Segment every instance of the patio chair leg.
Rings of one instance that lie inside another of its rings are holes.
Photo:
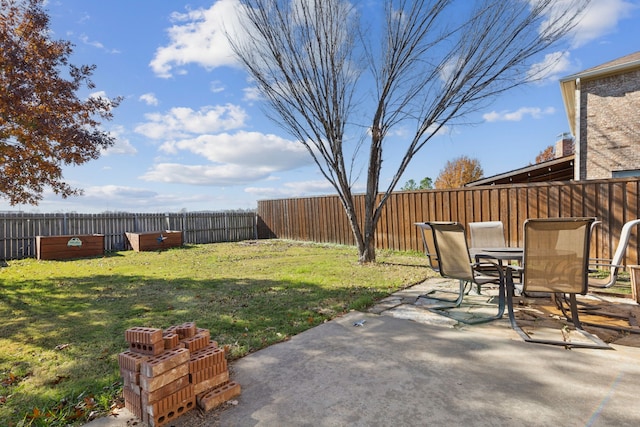
[[[515,318],[513,305],[514,291],[514,287],[513,280],[509,272],[507,275],[507,302],[509,319],[512,327],[520,336],[524,341],[534,343],[563,346],[568,349],[573,348],[614,349],[596,336],[584,330],[579,320],[575,294],[569,294],[569,302],[571,314],[571,319],[566,313],[563,306],[562,310],[566,317],[573,323],[576,330],[591,341],[591,343],[577,343],[568,341],[536,339],[530,337],[517,323]],[[563,296],[557,294],[556,301],[560,301],[559,304],[562,304]]]
[[[494,316],[484,317],[476,319],[464,319],[454,316],[445,309],[455,308],[459,306],[453,307],[428,307],[429,311],[436,313],[455,320],[461,323],[472,325],[486,323],[491,321],[500,319],[503,317],[505,309],[505,304],[506,292],[504,284],[505,282],[504,278],[501,278],[499,286],[499,290],[498,313]],[[502,273],[500,273],[501,277]]]
[[[429,295],[429,293],[419,296],[421,297],[438,301],[445,303],[446,304],[441,306],[437,308],[454,308],[460,306],[463,300],[464,295],[469,292],[465,290],[468,282],[461,280],[459,282],[459,290],[457,299],[453,300],[451,299],[434,297]],[[430,292],[436,292],[435,290]]]

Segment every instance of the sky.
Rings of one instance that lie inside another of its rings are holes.
[[[223,31],[226,22],[232,22],[239,0],[110,0],[49,0],[46,6],[51,22],[52,38],[73,42],[72,64],[96,64],[93,91],[84,90],[79,96],[125,97],[112,119],[101,126],[118,141],[96,160],[64,169],[64,181],[84,191],[84,195],[62,199],[48,190],[39,205],[12,205],[0,198],[0,211],[61,213],[218,211],[256,209],[258,200],[336,194],[328,182],[323,178],[304,147],[265,116],[262,102],[248,76],[233,57]],[[561,58],[546,79],[507,92],[470,119],[473,125],[458,127],[435,137],[415,157],[400,181],[399,188],[411,178],[417,182],[428,176],[434,181],[447,162],[463,155],[478,159],[486,177],[533,164],[536,156],[569,129],[560,91],[559,79],[640,50],[640,0],[594,0],[563,51],[548,51],[538,61],[556,55]],[[392,178],[392,169],[381,174],[381,189]],[[358,3],[363,14],[377,0]],[[355,192],[364,192],[363,180],[355,182]]]

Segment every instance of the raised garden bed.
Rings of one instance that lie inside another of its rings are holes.
[[[182,231],[164,230],[166,231],[159,231],[140,233],[125,232],[125,236],[129,245],[134,251],[151,251],[164,249],[174,247],[178,247],[183,245]]]
[[[71,235],[49,236],[36,236],[36,256],[38,260],[56,260],[80,258],[103,255],[105,246],[104,241],[104,235],[100,234],[92,234],[90,235]]]

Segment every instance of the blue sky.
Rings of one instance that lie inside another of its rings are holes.
[[[28,212],[70,212],[95,213],[107,211],[164,212],[239,209],[254,209],[259,200],[335,193],[319,173],[303,147],[265,117],[251,82],[234,60],[221,29],[232,19],[238,0],[163,0],[143,1],[51,0],[47,4],[54,38],[69,40],[75,45],[72,64],[96,64],[94,76],[95,90],[80,94],[85,97],[97,92],[110,97],[123,96],[125,101],[114,112],[114,120],[104,123],[104,128],[117,138],[117,143],[97,160],[65,169],[64,178],[71,185],[84,189],[84,195],[64,200],[48,192],[39,206],[20,205],[12,208],[4,199],[0,199],[0,210],[20,210]],[[436,137],[416,156],[401,180],[401,185],[409,179],[436,178],[447,161],[463,155],[478,159],[487,177],[533,163],[536,155],[569,129],[558,82],[560,78],[640,50],[638,26],[640,22],[640,0],[594,0],[570,43],[569,50],[554,53],[562,56],[552,74],[544,81],[508,92],[471,119],[478,124],[456,128]],[[383,171],[381,189],[394,171]]]

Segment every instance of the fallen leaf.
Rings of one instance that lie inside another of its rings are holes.
[[[41,412],[37,407],[33,409],[32,413],[27,415],[27,418],[34,419],[40,418],[41,416]]]
[[[17,381],[18,383],[18,379],[13,373],[9,373],[9,375],[5,378],[2,380],[1,384],[4,386],[8,386],[16,383]]]

